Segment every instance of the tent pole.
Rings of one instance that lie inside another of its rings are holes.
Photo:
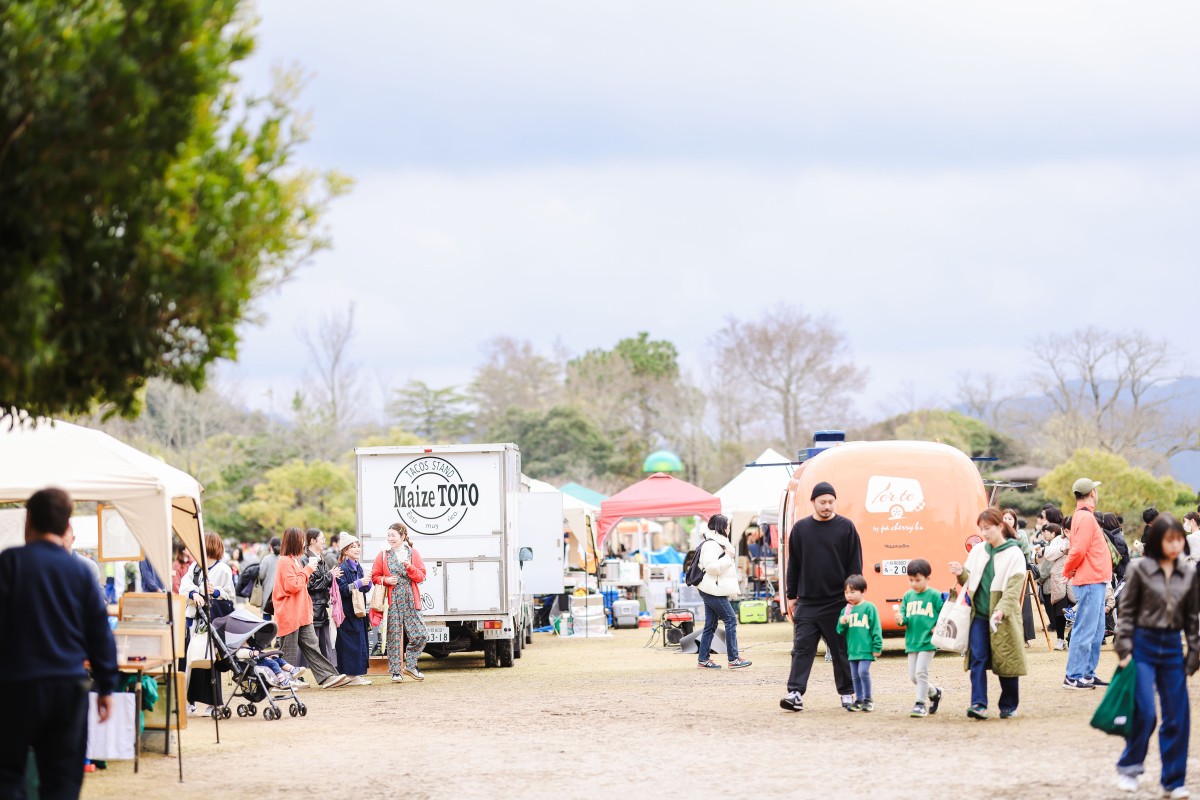
[[[176,722],[177,744],[177,754],[179,777],[179,781],[183,783],[182,746],[180,714],[180,700],[177,688],[178,660],[176,641],[174,635],[174,621],[173,612],[175,593],[169,590],[166,594],[168,609],[168,625],[171,642],[172,659],[167,675],[167,690],[168,696],[165,710],[166,722],[164,734],[165,742],[165,755],[169,755],[170,737],[170,728],[169,719],[171,712],[171,698],[174,697]]]
[[[211,599],[208,593],[208,583],[207,552],[202,549],[200,561],[203,577],[202,595],[204,599],[205,613],[208,620],[207,631],[211,682],[212,688],[212,698],[216,700],[219,687],[219,680],[215,662],[216,650],[214,639]],[[219,723],[219,713],[213,717],[217,745],[220,744]]]

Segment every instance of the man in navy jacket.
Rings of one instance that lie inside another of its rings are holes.
[[[88,694],[90,682],[98,694],[97,709],[100,722],[107,720],[118,675],[114,641],[103,600],[87,567],[64,548],[64,536],[69,532],[72,503],[66,492],[51,487],[35,493],[26,503],[25,546],[0,552],[0,642],[4,643],[5,655],[0,661],[0,702],[4,703],[7,721],[0,725],[0,798],[25,797],[25,776],[29,750],[35,753],[43,798],[78,798],[83,779],[88,729]],[[84,667],[85,659],[91,661],[92,681]]]

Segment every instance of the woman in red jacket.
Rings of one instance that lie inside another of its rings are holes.
[[[392,523],[387,532],[388,548],[379,554],[373,563],[372,583],[391,587],[385,621],[382,616],[372,612],[372,623],[386,622],[385,632],[380,632],[385,642],[392,682],[402,682],[405,674],[420,682],[424,677],[417,667],[417,661],[428,639],[428,633],[420,613],[421,603],[419,584],[425,580],[426,572],[422,559],[412,545],[407,529],[402,523]]]

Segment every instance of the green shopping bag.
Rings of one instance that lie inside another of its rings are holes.
[[[1106,733],[1127,738],[1131,735],[1135,701],[1135,695],[1137,675],[1136,662],[1132,660],[1124,667],[1118,667],[1102,699],[1091,720],[1091,726]]]

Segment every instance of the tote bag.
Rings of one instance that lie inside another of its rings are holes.
[[[937,649],[962,654],[967,650],[972,609],[967,602],[967,594],[966,587],[960,587],[954,602],[943,605],[931,637],[932,643]]]
[[[391,587],[384,584],[376,584],[372,591],[370,605],[370,610],[376,612],[382,613],[386,611],[388,596]]]
[[[1136,662],[1132,661],[1125,667],[1118,667],[1105,693],[1090,722],[1091,726],[1106,733],[1127,738],[1131,735],[1134,709],[1137,674]]]
[[[352,613],[357,617],[361,618],[366,616],[367,612],[366,602],[364,593],[355,587],[351,592],[351,599]]]

